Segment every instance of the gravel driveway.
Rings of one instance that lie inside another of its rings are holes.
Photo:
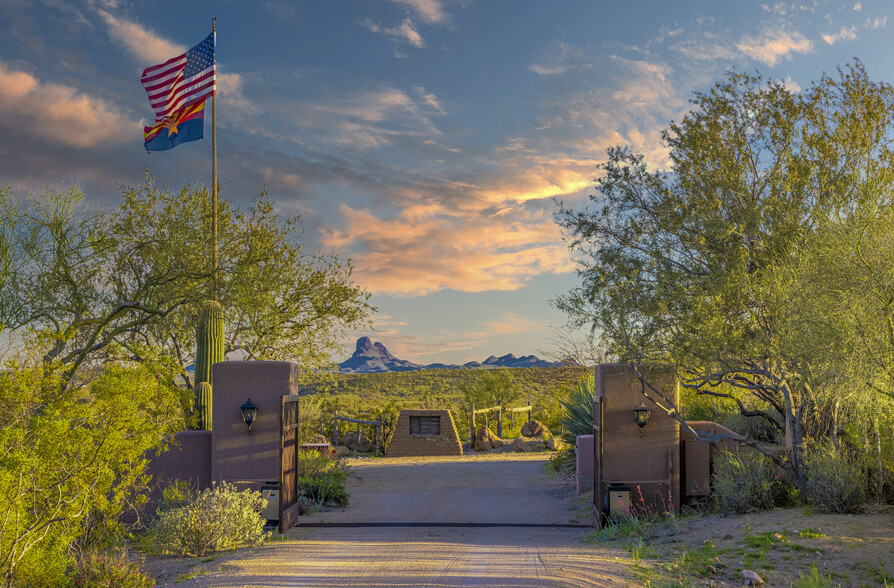
[[[548,454],[501,454],[454,458],[413,458],[352,460],[354,475],[349,483],[350,507],[300,518],[301,526],[290,531],[282,542],[271,542],[260,548],[229,555],[207,564],[206,573],[182,585],[214,587],[267,587],[426,586],[449,587],[476,586],[515,587],[636,585],[623,564],[629,555],[620,550],[597,549],[580,541],[586,529],[569,526],[586,523],[587,508],[574,509],[572,486],[545,473]]]

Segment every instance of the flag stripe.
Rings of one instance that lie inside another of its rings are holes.
[[[147,87],[147,93],[152,104],[155,105],[159,98],[163,98],[173,92],[180,91],[186,88],[206,82],[207,80],[216,81],[216,75],[214,70],[209,68],[205,70],[199,75],[189,79],[185,79],[179,76],[171,81],[173,83],[167,83],[151,90]]]
[[[213,32],[200,43],[182,55],[172,58],[161,64],[149,67],[144,70],[141,79],[152,107],[156,114],[156,121],[160,121],[188,105],[204,101],[207,97],[216,95],[216,72],[214,38]]]
[[[167,108],[156,107],[156,118],[167,116],[172,112],[184,106],[198,101],[202,101],[215,94],[214,85],[213,80],[208,83],[200,86],[186,93],[178,92],[178,96],[172,103],[169,99],[162,106],[169,104]]]
[[[182,76],[182,68],[168,72],[165,76],[159,77],[147,82],[144,82],[144,86],[147,92],[155,91],[158,88],[169,86],[178,78]]]
[[[159,70],[165,68],[169,67],[173,64],[182,60],[185,65],[186,55],[182,53],[182,55],[172,58],[168,60],[161,64],[153,66],[147,67],[142,74],[142,78],[146,78],[147,75],[152,75]]]

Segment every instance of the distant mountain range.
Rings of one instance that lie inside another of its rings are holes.
[[[356,350],[350,358],[340,364],[340,373],[373,373],[411,371],[426,369],[479,369],[506,368],[541,367],[557,367],[577,364],[566,362],[550,362],[540,359],[533,355],[518,357],[510,354],[499,357],[491,356],[482,362],[469,362],[462,365],[451,365],[440,363],[423,365],[400,359],[392,355],[382,343],[378,342],[373,343],[369,337],[361,337],[356,344]]]

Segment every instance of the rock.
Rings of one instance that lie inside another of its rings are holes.
[[[324,435],[320,434],[316,434],[305,442],[308,444],[318,444],[323,443],[330,444],[329,439]]]
[[[750,570],[743,570],[742,574],[746,581],[745,581],[744,585],[748,585],[755,586],[764,584],[763,579],[759,575],[754,572]]]
[[[348,447],[341,445],[332,448],[331,453],[332,457],[338,459],[350,455],[351,451]]]
[[[523,425],[520,432],[523,437],[547,437],[551,436],[548,428],[540,422],[536,420],[531,420]]]
[[[473,448],[477,451],[487,451],[493,449],[502,447],[504,445],[503,440],[496,436],[490,429],[483,425],[476,434],[473,444]]]
[[[356,452],[363,453],[371,451],[374,447],[374,443],[367,435],[365,431],[361,431],[358,435],[358,431],[349,431],[344,434],[342,440],[343,445]]]
[[[518,452],[528,452],[537,451],[543,449],[545,446],[542,438],[523,437],[515,438],[509,446],[511,450]]]
[[[554,436],[547,438],[546,447],[551,450],[556,451],[560,451],[564,449],[568,446],[561,438]]]
[[[716,567],[712,565],[708,565],[710,566],[707,566],[706,571],[710,574],[715,575],[719,572],[718,571]]]

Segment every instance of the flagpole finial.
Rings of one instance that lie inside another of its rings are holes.
[[[216,17],[212,17],[212,32],[215,32],[216,30]]]

